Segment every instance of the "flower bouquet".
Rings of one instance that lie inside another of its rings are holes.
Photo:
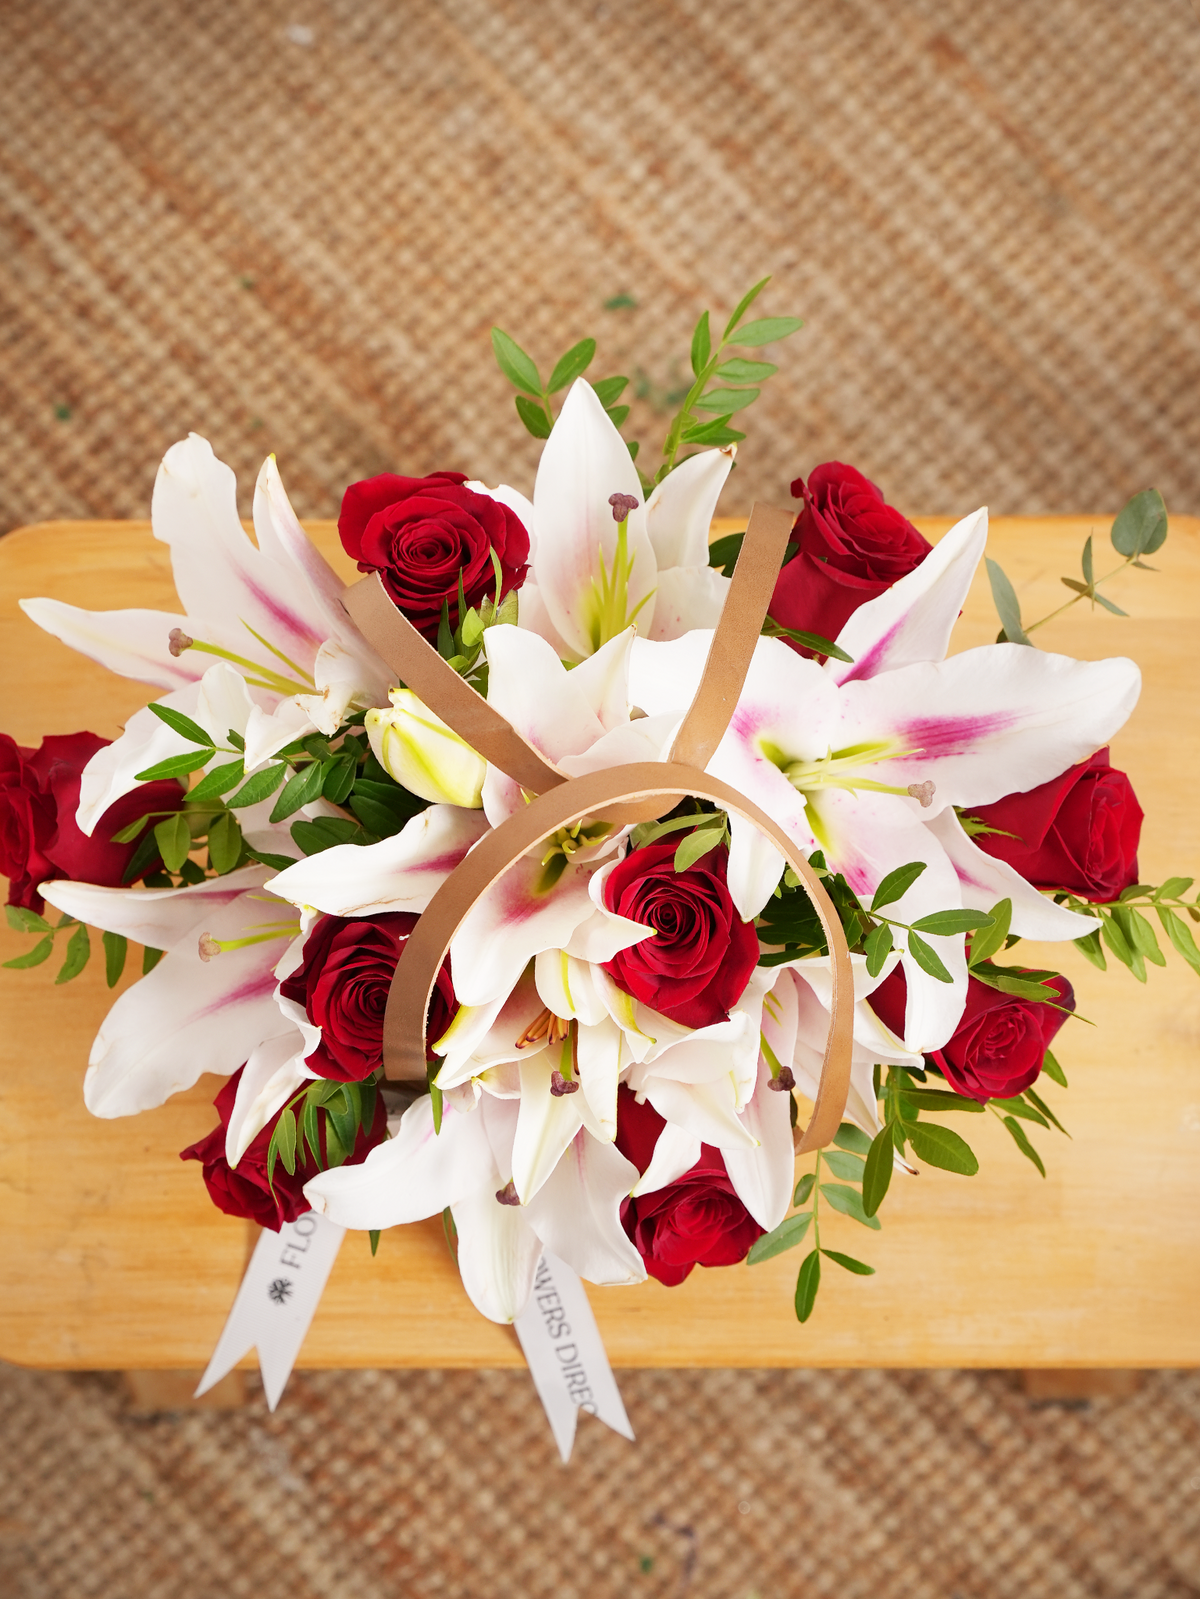
[[[511,1322],[528,1306],[544,1252],[595,1284],[680,1283],[696,1266],[755,1262],[801,1245],[795,1311],[811,1316],[825,1259],[856,1275],[873,1267],[820,1241],[823,1210],[875,1229],[891,1181],[926,1164],[969,1177],[978,1161],[946,1117],[995,1114],[1038,1170],[1037,1130],[1060,1127],[1043,1083],[1067,1084],[1052,1047],[1075,1002],[1064,976],[1020,964],[1019,939],[1072,941],[1098,967],[1114,957],[1141,977],[1164,958],[1147,911],[1182,958],[1199,970],[1190,879],[1138,883],[1139,805],[1106,746],[1136,705],[1140,673],[1129,659],[1084,663],[1037,650],[1004,572],[987,562],[1002,629],[996,644],[947,657],[951,633],[987,541],[986,513],[969,515],[933,546],[853,467],[827,462],[791,485],[797,509],[756,508],[746,531],[709,543],[709,527],[743,435],[734,425],[776,367],[747,355],[794,333],[797,318],[747,318],[762,283],[738,305],[719,339],[702,316],[691,343],[693,378],[651,478],[623,434],[625,377],[587,382],[594,340],[568,350],[548,377],[499,329],[492,341],[524,426],[545,442],[531,498],[447,471],[420,478],[386,474],[346,489],[338,530],[364,578],[346,589],[300,528],[272,457],[258,476],[252,541],[238,521],[234,476],[195,435],[168,450],[153,491],[153,534],[169,547],[183,613],[83,611],[47,598],[22,602],[31,620],[102,665],[162,690],[112,744],[84,732],[27,749],[0,737],[0,864],[10,877],[8,919],[35,940],[11,965],[36,966],[65,941],[60,982],[80,972],[99,928],[111,987],[138,943],[143,974],[119,995],[94,1042],[83,1091],[96,1116],[128,1116],[218,1073],[217,1126],[189,1150],[217,1207],[275,1230],[312,1212],[372,1233],[440,1213],[468,1295],[486,1317]],[[1168,533],[1163,501],[1150,489],[1132,498],[1111,529],[1119,568],[1144,565]],[[1068,601],[1109,608],[1089,538]],[[817,1151],[817,1169],[795,1183],[796,1150]]]

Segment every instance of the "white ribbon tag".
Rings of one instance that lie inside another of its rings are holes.
[[[226,1375],[252,1347],[257,1350],[265,1397],[272,1413],[281,1397],[317,1307],[346,1230],[312,1210],[281,1228],[278,1234],[264,1229],[252,1256],[216,1348],[194,1396],[199,1397]]]
[[[593,1313],[579,1276],[566,1264],[547,1252],[539,1263],[531,1300],[514,1325],[564,1464],[570,1460],[579,1410],[590,1412],[627,1439],[635,1440]]]

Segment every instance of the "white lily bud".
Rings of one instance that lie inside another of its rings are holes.
[[[391,710],[371,709],[364,719],[373,754],[389,774],[409,791],[431,801],[448,803],[465,808],[480,808],[487,762],[408,689],[390,689]]]

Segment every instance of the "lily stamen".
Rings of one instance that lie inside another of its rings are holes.
[[[206,963],[222,953],[281,938],[292,938],[300,933],[300,922],[280,923],[258,925],[269,926],[271,930],[253,934],[244,938],[224,940],[216,939],[208,932],[201,934],[198,943],[198,952],[201,960]]]
[[[554,1014],[548,1008],[544,1008],[534,1019],[516,1040],[515,1047],[521,1049],[545,1039],[552,1045],[559,1043],[567,1037],[571,1026],[571,1022]]]

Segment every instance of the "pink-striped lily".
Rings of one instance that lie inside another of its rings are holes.
[[[22,600],[22,609],[40,627],[111,670],[169,691],[162,701],[196,720],[208,671],[217,658],[241,681],[240,695],[226,684],[222,694],[241,706],[240,717],[215,730],[223,743],[229,726],[244,734],[246,771],[253,770],[281,747],[308,732],[334,733],[350,707],[383,704],[390,679],[388,670],[351,623],[339,599],[344,586],[304,533],[286,497],[273,456],[264,463],[254,495],[255,546],[239,523],[233,471],[216,459],[208,442],[194,434],[168,450],[157,476],[152,503],[153,536],[169,546],[175,583],[186,615],[147,610],[89,612],[48,598]],[[146,709],[131,717],[123,736],[98,754],[84,773],[78,821],[86,832],[113,801],[136,786],[135,772],[193,747]]]
[[[931,912],[1013,898],[1013,931],[1041,939],[1076,938],[1094,924],[1047,901],[1010,872],[997,872],[968,841],[954,813],[1042,783],[1109,741],[1136,703],[1141,676],[1131,660],[1080,662],[1009,643],[943,656],[987,533],[983,512],[961,522],[915,571],[853,615],[838,641],[854,663],[805,661],[775,639],[760,640],[730,726],[708,768],[771,813],[807,855],[818,848],[866,904],[887,872],[910,862],[924,862],[926,870],[886,914],[905,925]],[[925,973],[898,932],[908,985],[905,1048],[934,1049],[951,1036],[965,1002],[966,968],[962,938],[929,937],[953,979],[947,984]],[[630,696],[652,716],[683,712],[695,692],[710,636],[695,633],[671,643],[635,641]],[[778,882],[783,860],[755,829],[733,817],[729,885],[743,916],[756,915]]]
[[[716,504],[733,462],[733,449],[704,451],[685,460],[646,499],[627,447],[589,384],[581,377],[573,386],[542,452],[532,503],[509,488],[490,491],[518,512],[531,534],[530,574],[520,592],[519,625],[542,635],[564,661],[584,660],[632,625],[643,638],[672,639],[693,628],[715,626],[729,582],[708,565],[708,532]]]

